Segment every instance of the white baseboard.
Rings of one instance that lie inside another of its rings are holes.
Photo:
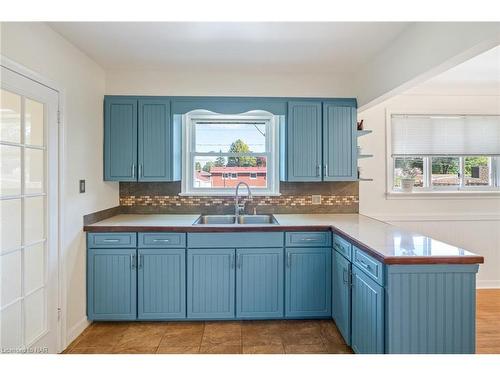
[[[65,346],[63,350],[67,348],[90,324],[90,320],[89,322],[86,316],[84,318],[68,330],[68,334],[66,340]]]
[[[499,289],[500,287],[500,280],[477,280],[476,284],[476,288],[479,289]]]

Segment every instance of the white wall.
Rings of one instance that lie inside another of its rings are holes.
[[[194,96],[257,96],[348,97],[355,97],[352,78],[348,75],[317,74],[313,72],[309,74],[279,74],[262,72],[258,73],[219,72],[201,71],[191,73],[171,71],[137,70],[106,70],[106,94],[113,95],[151,95]]]
[[[372,129],[373,133],[360,138],[359,143],[365,153],[374,154],[374,158],[359,161],[365,177],[372,177],[374,182],[360,182],[360,213],[387,221],[399,226],[420,232],[435,238],[480,254],[485,257],[485,265],[481,266],[478,277],[478,286],[500,287],[500,237],[500,197],[455,199],[451,198],[425,199],[386,199],[386,110],[419,111],[431,111],[445,113],[500,113],[500,96],[424,95],[415,95],[408,94],[397,96],[360,113],[357,117],[364,119],[365,129]]]
[[[86,326],[85,291],[86,271],[85,236],[82,230],[83,224],[83,215],[118,205],[118,183],[103,183],[102,151],[103,137],[103,98],[105,87],[105,73],[98,65],[44,23],[1,23],[1,54],[55,83],[64,90],[64,156],[65,169],[62,171],[65,185],[62,195],[65,203],[62,236],[63,267],[66,287],[67,303],[65,334],[70,342]],[[84,195],[78,192],[78,179],[85,179],[87,183],[87,191]]]

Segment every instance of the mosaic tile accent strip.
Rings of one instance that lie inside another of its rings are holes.
[[[138,206],[153,206],[170,207],[193,206],[198,207],[203,206],[207,207],[214,206],[223,206],[227,207],[234,206],[234,197],[208,197],[186,196],[151,196],[147,195],[141,196],[120,196],[120,205],[125,207]],[[243,198],[239,201],[253,205],[264,206],[312,206],[312,208],[320,206],[350,206],[359,204],[359,197],[354,195],[339,195],[321,196],[321,205],[312,205],[312,196],[296,195],[289,195],[285,196],[260,196],[249,199]]]

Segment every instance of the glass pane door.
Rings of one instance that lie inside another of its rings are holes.
[[[0,91],[0,240],[0,347],[3,352],[20,352],[40,342],[52,328],[48,312],[48,295],[54,293],[49,274],[49,260],[47,233],[48,204],[47,142],[48,104],[31,97],[21,89],[17,92],[5,84],[2,76],[2,87]],[[40,90],[50,90],[31,80],[32,85]],[[22,77],[24,85],[29,84],[29,79]],[[34,349],[44,351],[45,347]]]

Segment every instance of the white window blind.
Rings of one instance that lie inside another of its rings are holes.
[[[461,156],[489,155],[494,156],[500,155],[500,115],[467,115],[463,116],[443,115],[392,115],[391,121],[392,149],[392,156],[446,156],[450,155]]]

